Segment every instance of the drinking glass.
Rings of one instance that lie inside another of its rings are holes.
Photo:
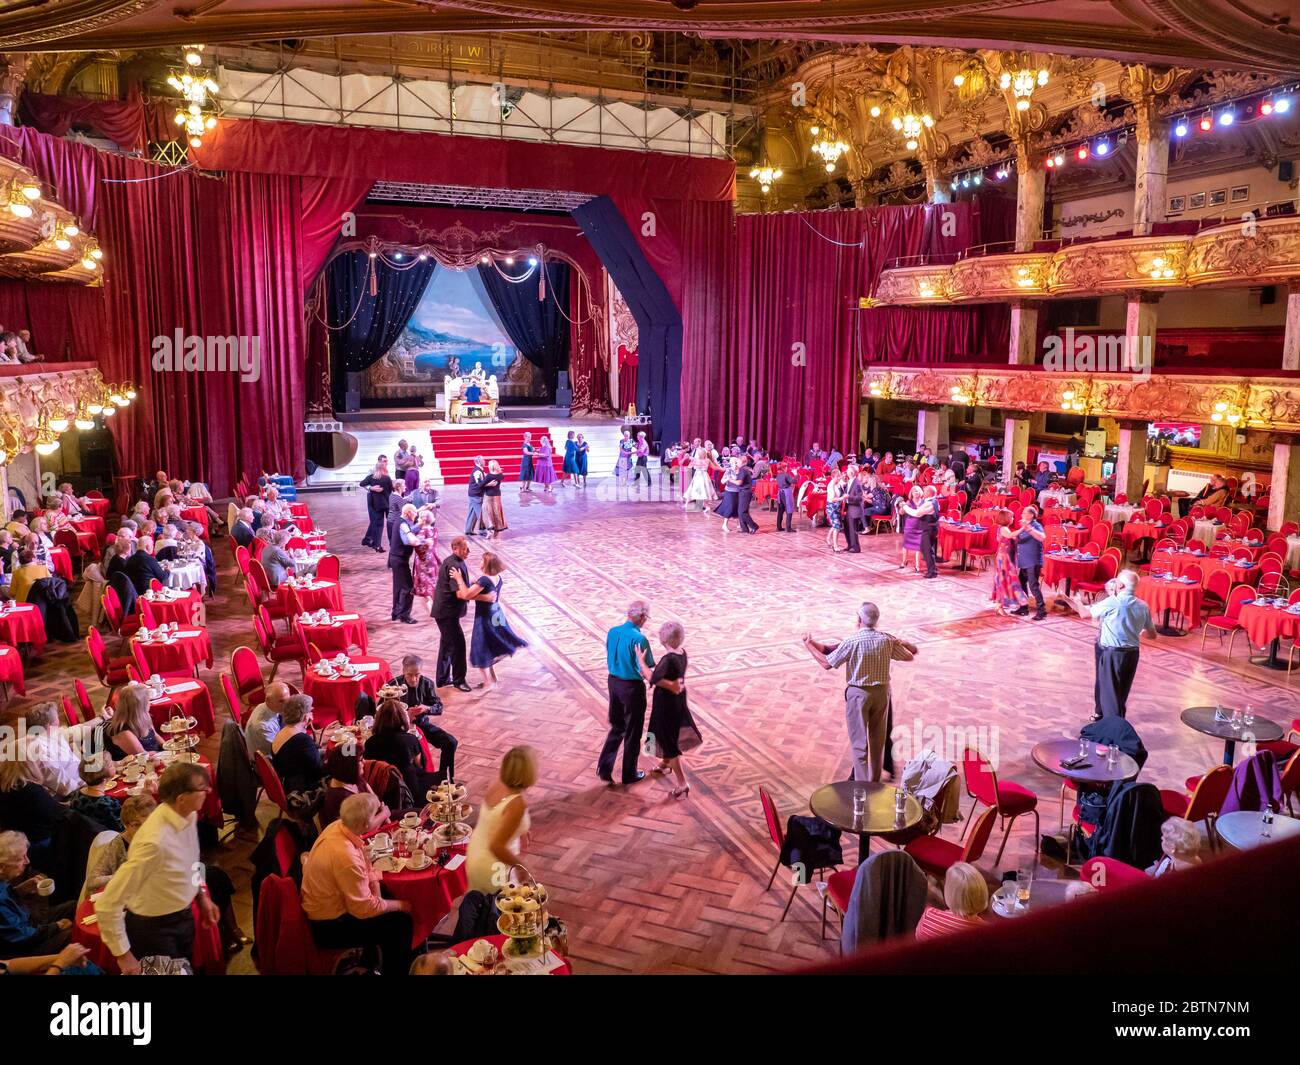
[[[1248,727],[1253,725],[1255,718],[1252,706],[1248,704],[1245,708],[1243,716],[1243,724]]]
[[[1034,871],[1033,860],[1027,857],[1021,860],[1016,876],[1016,888],[1017,908],[1023,909],[1029,905],[1031,894]]]
[[[1107,763],[1109,768],[1113,769],[1117,766],[1119,758],[1119,749],[1117,745],[1113,743],[1108,746],[1107,755]]]
[[[1081,734],[1079,738],[1079,749],[1078,753],[1080,758],[1084,758],[1088,755],[1090,747],[1090,743],[1087,738]]]
[[[855,785],[852,796],[853,808],[853,816],[856,821],[860,821],[864,815],[865,811],[866,793],[865,788],[859,785]]]

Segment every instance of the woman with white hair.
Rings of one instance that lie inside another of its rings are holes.
[[[681,766],[681,753],[700,745],[700,736],[686,701],[684,676],[687,668],[687,656],[684,647],[684,628],[678,621],[667,621],[659,628],[659,638],[665,649],[649,678],[653,693],[649,727],[651,751],[657,752],[661,760],[652,772],[660,776],[670,771],[677,782],[671,793],[674,798],[686,796],[690,791]]]
[[[718,497],[712,483],[710,471],[717,466],[712,457],[712,443],[707,441],[701,446],[696,446],[690,458],[691,477],[684,493],[684,506],[689,508],[692,503],[698,503],[703,513],[710,513],[708,504],[716,501]]]
[[[47,920],[43,921],[32,911],[39,897],[38,886],[41,876],[23,877],[28,870],[28,839],[22,832],[0,831],[0,958],[49,955],[60,951],[70,942],[72,926],[71,920],[76,904],[73,900],[48,908]]]
[[[1153,878],[1157,878],[1169,872],[1180,871],[1200,864],[1203,838],[1197,825],[1183,818],[1170,817],[1161,825],[1161,845],[1163,856],[1145,871]]]
[[[988,887],[983,875],[974,865],[966,862],[957,862],[949,868],[945,876],[943,891],[946,910],[927,906],[915,931],[916,940],[926,940],[979,927],[984,923],[981,915],[987,910],[989,903]]]

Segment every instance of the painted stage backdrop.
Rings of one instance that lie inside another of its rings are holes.
[[[486,373],[497,375],[502,402],[545,401],[544,383],[532,364],[525,360],[503,330],[475,269],[458,271],[440,266],[435,272],[407,326],[387,353],[367,371],[365,396],[372,399],[423,402],[442,388],[444,377],[471,372],[479,362]]]

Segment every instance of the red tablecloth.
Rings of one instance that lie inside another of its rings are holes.
[[[186,626],[200,624],[204,617],[202,591],[196,587],[191,589],[181,598],[173,599],[162,597],[155,599],[148,598],[148,594],[139,598],[141,614],[147,628],[155,628],[158,624],[175,622],[179,625]],[[147,605],[148,617],[144,614]]]
[[[70,519],[70,525],[79,532],[90,533],[95,539],[96,546],[103,544],[107,535],[105,518],[92,514],[88,514],[83,516]]]
[[[986,545],[993,534],[991,526],[978,529],[963,528],[955,524],[941,522],[938,527],[938,543],[941,557],[952,558],[956,552]]]
[[[891,474],[879,478],[881,484],[889,490],[894,495],[906,495],[910,489],[910,485],[900,476],[895,474]]]
[[[208,772],[212,786],[209,792],[203,808],[199,814],[199,819],[212,825],[218,829],[222,827],[224,819],[220,798],[216,785],[216,778],[212,765],[208,759],[200,755],[198,763],[204,767]],[[125,800],[130,793],[125,782],[119,780],[115,786],[106,790],[105,794],[120,801]],[[157,779],[155,776],[152,795],[156,798],[156,785]]]
[[[1045,543],[1049,549],[1062,546],[1072,549],[1080,549],[1090,542],[1092,534],[1090,529],[1086,529],[1080,526],[1068,526],[1061,524],[1048,526],[1045,530],[1046,539]]]
[[[299,582],[294,588],[301,610],[305,612],[327,609],[332,612],[343,610],[341,590],[337,582],[327,581],[315,581],[310,588]],[[276,590],[286,611],[288,610],[288,598],[289,585],[282,583]]]
[[[1145,519],[1127,522],[1120,531],[1120,539],[1126,549],[1130,549],[1142,539],[1152,539],[1157,540],[1167,535],[1171,523],[1163,522],[1158,525]]]
[[[753,485],[753,497],[755,503],[764,503],[777,497],[776,479],[772,477],[755,481]]]
[[[812,487],[805,493],[803,508],[805,513],[809,519],[814,519],[819,515],[824,515],[827,501],[827,491],[825,487],[820,488]]]
[[[965,518],[969,522],[992,526],[1001,525],[1007,525],[1011,524],[1012,512],[1006,508],[980,507],[969,511]]]
[[[1242,539],[1227,537],[1220,537],[1214,546],[1218,548],[1227,547],[1229,554],[1235,556],[1242,550],[1248,551],[1253,561],[1258,561],[1266,549],[1264,544],[1248,542]]]
[[[210,516],[205,506],[200,505],[182,508],[180,512],[182,519],[199,524],[202,529],[201,535],[204,540],[209,540],[209,522]]]
[[[353,721],[356,700],[363,690],[374,699],[379,688],[393,677],[385,659],[353,654],[348,660],[360,670],[355,677],[321,677],[316,671],[314,664],[306,671],[303,691],[314,699],[314,722],[319,726],[333,720],[349,723]]]
[[[54,573],[71,583],[74,579],[70,553],[65,547],[53,547],[48,552],[51,568]]]
[[[1137,596],[1147,603],[1159,623],[1164,611],[1168,610],[1185,616],[1189,629],[1199,626],[1202,590],[1199,584],[1185,584],[1174,581],[1168,581],[1147,576],[1140,579],[1136,592]]]
[[[341,652],[347,652],[355,645],[363,655],[368,652],[368,636],[364,619],[360,615],[353,613],[337,613],[331,615],[332,620],[341,622],[337,625],[329,623],[305,625],[299,622],[299,627],[304,634],[309,645],[313,645],[323,652],[327,652],[331,655]]]
[[[1053,586],[1061,585],[1067,581],[1073,583],[1084,580],[1093,580],[1098,563],[1098,559],[1084,560],[1072,557],[1048,554],[1045,556],[1041,576],[1042,583]]]
[[[0,645],[0,683],[11,684],[19,695],[25,695],[25,676],[21,656],[15,647],[7,645]]]
[[[1214,572],[1227,572],[1233,583],[1258,584],[1262,572],[1258,564],[1247,566],[1237,566],[1232,559],[1214,558],[1184,550],[1174,552],[1167,549],[1153,553],[1152,564],[1156,570],[1172,572],[1178,577],[1191,567],[1199,567],[1202,572],[1202,586]]]
[[[383,873],[382,878],[384,892],[392,898],[410,902],[414,928],[413,943],[419,944],[431,933],[439,921],[449,913],[455,902],[467,890],[466,863],[461,862],[455,871],[449,871],[443,866],[434,864],[421,871],[405,870],[399,873]],[[450,849],[452,854],[465,854],[465,846]]]
[[[195,931],[192,964],[196,971],[208,975],[224,975],[226,971],[225,956],[221,941],[219,925],[204,926],[201,920],[197,901],[191,905],[195,923]],[[97,922],[85,924],[85,919],[94,914],[94,902],[88,898],[77,907],[71,941],[88,947],[87,959],[101,968],[106,974],[118,975],[117,961],[103,942]]]
[[[96,558],[100,555],[101,547],[101,542],[98,536],[91,530],[79,527],[74,523],[59,531],[54,536],[63,538],[62,542],[66,544],[69,533],[76,540],[76,550],[80,553]]]
[[[0,642],[15,646],[24,643],[32,644],[38,652],[43,649],[47,642],[47,637],[43,619],[36,606],[20,603],[0,612]]]
[[[132,637],[132,645],[139,648],[151,675],[155,673],[161,674],[193,672],[201,662],[211,669],[213,662],[213,647],[208,633],[205,629],[193,628],[181,628],[172,634],[175,638],[171,643],[143,642],[137,637]]]
[[[977,499],[977,505],[982,508],[1006,508],[1019,498],[1018,493],[1000,492],[990,491],[981,493]]]
[[[1042,513],[1042,522],[1045,526],[1062,524],[1068,521],[1076,521],[1087,512],[1081,507],[1064,507],[1057,506],[1046,508]]]
[[[86,498],[79,501],[82,509],[88,513],[101,518],[106,518],[110,510],[111,505],[109,500],[105,498]]]
[[[161,696],[150,701],[150,714],[156,729],[160,729],[163,722],[174,716],[186,716],[195,718],[197,732],[204,737],[215,733],[214,711],[210,693],[205,685],[196,680],[178,680],[166,685]],[[166,734],[159,732],[161,737],[166,738]]]
[[[1239,620],[1252,644],[1258,647],[1265,647],[1273,640],[1279,638],[1295,639],[1300,632],[1300,618],[1283,608],[1248,604],[1240,607]]]
[[[479,939],[472,939],[455,945],[449,948],[449,952],[458,956],[466,954]],[[496,946],[498,952],[502,949],[507,937],[503,935],[494,935],[496,936],[481,937]],[[565,963],[558,968],[551,971],[548,975],[571,975],[572,969],[566,959],[560,958]]]

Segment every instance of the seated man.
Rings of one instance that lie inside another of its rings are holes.
[[[1037,470],[1032,479],[1033,486],[1037,492],[1041,492],[1046,490],[1050,487],[1055,475],[1046,461],[1040,461],[1037,466]]]
[[[167,573],[151,553],[151,545],[146,537],[137,542],[136,548],[126,560],[123,569],[138,595],[142,595],[149,590],[151,581],[156,579],[163,585],[167,585]]]
[[[266,573],[270,588],[274,590],[283,582],[294,569],[294,560],[283,548],[283,544],[287,538],[282,532],[268,530],[268,543],[259,556],[259,560]]]
[[[409,654],[403,657],[401,682],[405,690],[398,698],[409,710],[413,724],[419,728],[431,747],[437,749],[440,755],[438,776],[440,780],[454,778],[454,760],[458,742],[450,733],[443,729],[433,719],[443,713],[443,705],[436,692],[434,682],[421,674],[423,662],[418,655]]]
[[[255,517],[251,508],[245,507],[239,510],[237,519],[231,527],[230,534],[235,541],[237,545],[250,549],[255,535]]]
[[[367,858],[362,835],[387,823],[389,812],[376,796],[367,792],[350,796],[341,803],[339,819],[324,829],[304,858],[301,891],[303,907],[315,945],[324,949],[360,946],[380,948],[382,972],[386,975],[406,975],[410,963],[413,927],[410,902],[384,899],[380,894],[381,874],[374,869]]]
[[[481,401],[482,395],[482,390],[477,382],[472,379],[465,389],[464,396],[465,402],[471,404],[477,404]]]
[[[274,681],[266,686],[264,700],[251,711],[245,723],[245,737],[250,756],[260,753],[270,760],[272,754],[272,745],[275,738],[282,728],[281,711],[290,694],[288,687],[284,682]]]

